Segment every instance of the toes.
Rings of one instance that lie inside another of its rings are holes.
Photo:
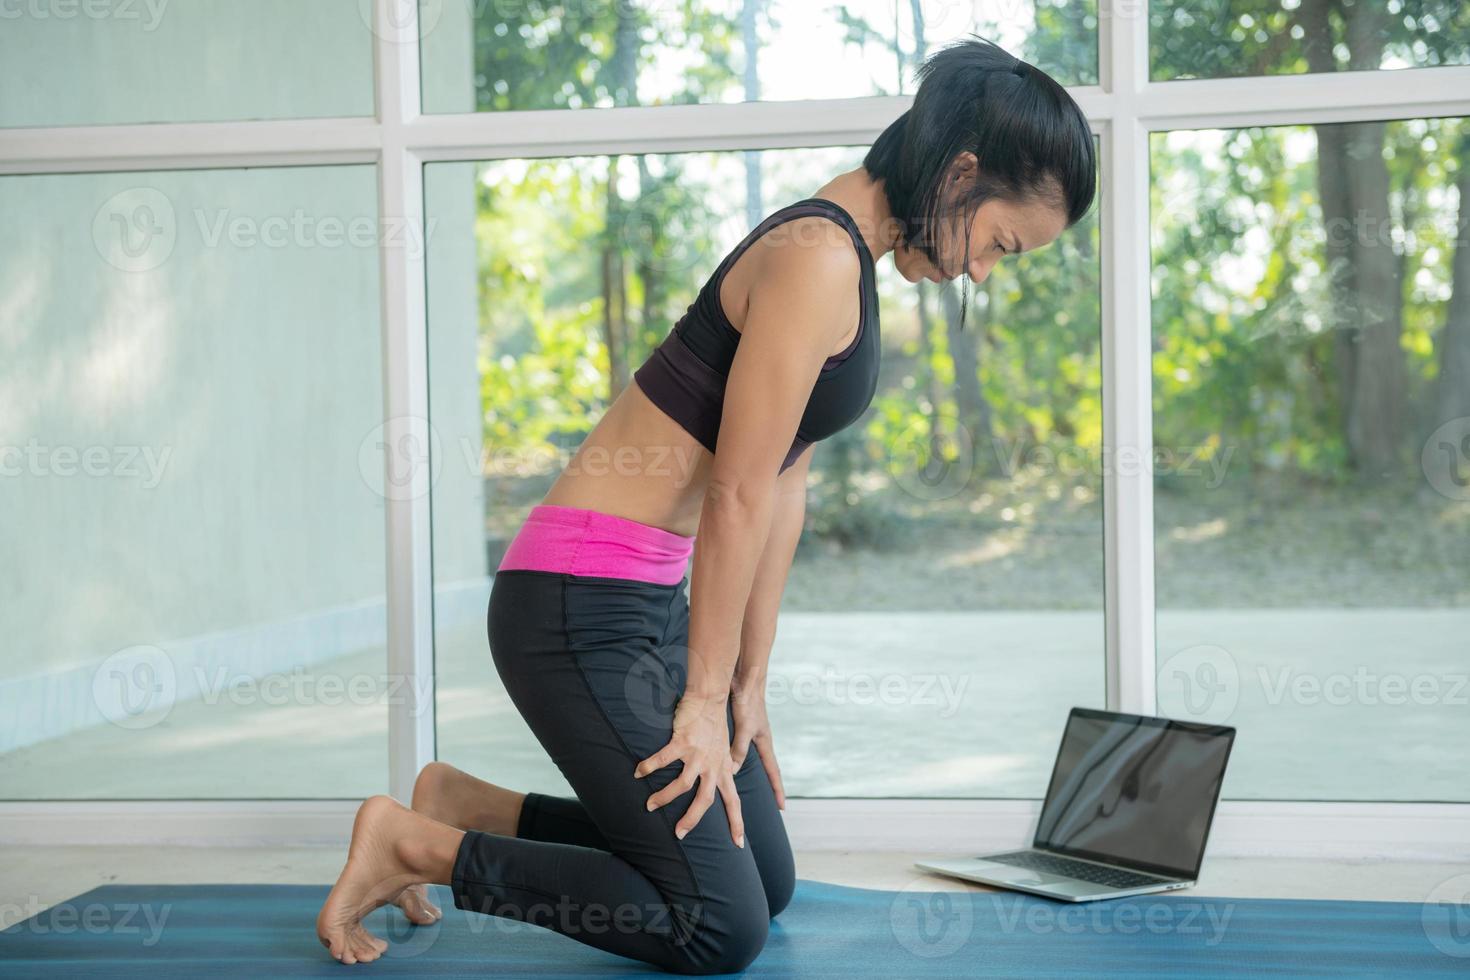
[[[352,964],[372,962],[386,952],[389,944],[358,925],[326,937],[319,936],[319,940],[327,947],[333,958],[344,964]]]
[[[416,885],[409,888],[401,895],[398,904],[410,922],[416,925],[429,925],[439,920],[442,916],[440,909],[429,901],[424,886]]]
[[[357,962],[371,962],[383,954],[388,949],[388,943],[359,926],[354,932],[351,943],[353,955]]]

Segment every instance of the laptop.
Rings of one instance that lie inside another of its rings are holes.
[[[1028,849],[949,861],[916,862],[916,867],[930,872],[1072,902],[1081,902],[1181,889],[1196,884],[1235,732],[1235,728],[1074,707],[1068,717],[1032,846]]]

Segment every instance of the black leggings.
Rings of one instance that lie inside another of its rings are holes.
[[[467,830],[454,864],[452,888],[456,907],[542,925],[586,944],[682,974],[738,972],[752,962],[766,941],[770,918],[786,907],[796,883],[792,853],[768,778],[753,745],[735,778],[741,802],[746,847],[735,846],[720,795],[683,840],[676,839],[673,826],[693,801],[694,789],[650,813],[645,802],[683,770],[680,762],[638,779],[633,775],[636,764],[665,746],[672,736],[672,714],[687,675],[689,603],[683,587],[627,579],[519,569],[496,573],[488,608],[488,633],[494,663],[511,699],[576,794],[576,799],[528,793],[514,838]]]

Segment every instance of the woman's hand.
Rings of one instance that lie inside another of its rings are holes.
[[[699,821],[711,805],[718,789],[725,805],[732,837],[737,846],[745,846],[739,796],[733,779],[735,768],[731,759],[729,730],[726,718],[726,699],[696,696],[685,692],[674,710],[671,740],[662,750],[638,763],[634,774],[637,779],[681,760],[683,770],[665,787],[649,798],[647,808],[651,811],[672,801],[699,783],[694,799],[675,827],[676,838],[682,839]]]
[[[778,807],[784,811],[785,797],[779,768],[774,751],[772,735],[767,715],[764,678],[756,681],[742,683],[737,680],[732,686],[732,710],[735,728],[733,741],[730,748],[733,765],[737,771],[745,761],[750,745],[754,744],[772,787]]]

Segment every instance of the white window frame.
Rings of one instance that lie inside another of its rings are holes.
[[[0,175],[353,163],[377,165],[381,218],[423,228],[423,165],[427,162],[868,144],[913,101],[911,96],[621,108],[423,115],[420,100],[417,2],[376,0],[376,117],[16,129],[0,130]],[[1099,0],[1099,85],[1072,87],[1101,144],[1103,444],[1146,460],[1152,442],[1149,202],[1149,135],[1159,131],[1470,115],[1470,67],[1157,82],[1149,81],[1147,0]],[[0,842],[57,843],[133,842],[274,843],[344,840],[355,802],[323,801],[72,801],[0,803]],[[1211,853],[1459,858],[1470,856],[1470,804],[1225,801],[1220,809]],[[1156,709],[1153,484],[1145,467],[1109,467],[1104,476],[1106,704],[1117,710],[1151,713]],[[1037,801],[796,799],[788,807],[788,825],[796,847],[942,850],[1020,844],[1034,824]],[[432,577],[428,494],[386,502],[388,671],[416,678],[412,692],[433,691]],[[380,247],[385,420],[428,416],[425,263],[407,249]],[[435,755],[433,693],[426,705],[407,700],[389,707],[389,785],[391,794],[407,801],[417,771]]]

